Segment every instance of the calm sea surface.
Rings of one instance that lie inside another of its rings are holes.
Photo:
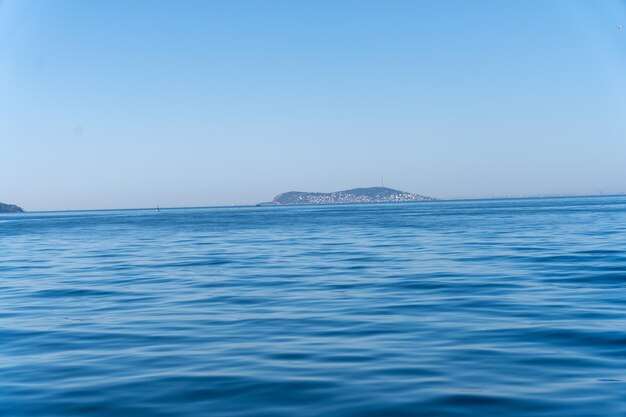
[[[626,196],[331,206],[149,210],[14,214],[0,215],[0,416],[527,416],[626,416]]]

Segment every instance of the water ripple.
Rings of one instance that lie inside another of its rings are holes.
[[[0,215],[0,415],[15,416],[330,416],[626,416],[626,217],[626,197],[577,198],[251,208],[39,213]]]

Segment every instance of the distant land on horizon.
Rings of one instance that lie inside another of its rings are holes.
[[[0,203],[0,213],[20,213],[25,211],[20,207],[16,205]]]
[[[291,205],[306,204],[338,204],[361,203],[403,202],[436,200],[434,198],[383,187],[370,187],[368,188],[358,188],[347,190],[328,193],[291,191],[277,195],[271,202],[265,202],[257,204],[257,206]]]

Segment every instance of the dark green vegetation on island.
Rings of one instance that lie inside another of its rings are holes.
[[[20,213],[25,211],[22,208],[15,205],[9,204],[0,203],[0,213]]]
[[[360,203],[391,202],[406,202],[415,201],[434,200],[434,198],[410,193],[383,187],[370,187],[368,188],[359,188],[329,193],[292,191],[277,195],[272,201],[258,204],[258,206],[281,205],[310,204],[337,204]]]

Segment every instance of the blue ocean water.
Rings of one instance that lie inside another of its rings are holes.
[[[0,215],[0,416],[626,416],[626,196],[325,206],[224,208],[11,214]]]

